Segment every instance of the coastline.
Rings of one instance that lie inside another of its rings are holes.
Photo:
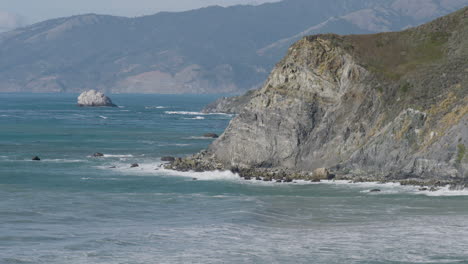
[[[286,168],[274,168],[254,167],[247,168],[229,167],[218,161],[215,157],[205,150],[192,156],[184,158],[175,158],[175,160],[161,165],[164,169],[182,172],[200,172],[229,171],[239,176],[239,178],[246,180],[254,180],[267,182],[284,183],[292,182],[297,180],[316,183],[334,181],[348,181],[348,183],[369,183],[390,184],[394,183],[403,186],[410,186],[419,187],[421,191],[436,191],[446,187],[451,191],[459,191],[468,190],[468,183],[462,179],[446,179],[428,178],[406,177],[395,177],[390,174],[386,176],[366,175],[364,174],[360,175],[347,173],[331,168],[329,174],[325,177],[316,175],[314,172],[297,170]]]

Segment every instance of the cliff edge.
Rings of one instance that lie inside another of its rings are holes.
[[[244,175],[271,179],[288,177],[307,178],[318,168],[327,168],[338,178],[351,179],[424,183],[466,183],[468,176],[468,91],[468,6],[452,14],[421,26],[404,31],[378,34],[341,36],[329,34],[305,37],[290,48],[286,57],[278,63],[262,88],[256,91],[238,116],[233,119],[223,135],[205,151],[185,159],[178,159],[167,167],[182,170],[203,170],[230,169]]]

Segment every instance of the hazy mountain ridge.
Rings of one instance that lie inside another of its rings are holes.
[[[7,92],[75,92],[91,88],[114,92],[173,93],[226,93],[237,92],[259,86],[279,59],[283,56],[289,45],[304,34],[313,34],[323,32],[350,33],[366,33],[382,29],[396,30],[411,24],[419,24],[468,3],[468,0],[421,0],[418,9],[427,11],[412,18],[414,6],[412,1],[357,0],[351,1],[341,0],[326,4],[321,1],[288,0],[283,2],[265,4],[257,6],[212,7],[177,13],[160,13],[155,15],[136,18],[126,18],[91,14],[51,20],[36,24],[0,35],[0,91]],[[364,28],[366,13],[373,22],[373,28]],[[389,12],[393,15],[387,18],[381,14]],[[395,21],[409,21],[404,24]]]

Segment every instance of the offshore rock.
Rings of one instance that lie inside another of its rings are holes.
[[[102,92],[99,92],[95,90],[90,90],[82,93],[78,98],[78,106],[97,107],[107,106],[110,107],[116,107],[116,106],[109,97],[105,96]]]

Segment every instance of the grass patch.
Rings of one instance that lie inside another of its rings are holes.
[[[465,156],[466,152],[466,148],[464,144],[459,144],[457,147],[457,157],[456,161],[459,165],[460,164]]]

